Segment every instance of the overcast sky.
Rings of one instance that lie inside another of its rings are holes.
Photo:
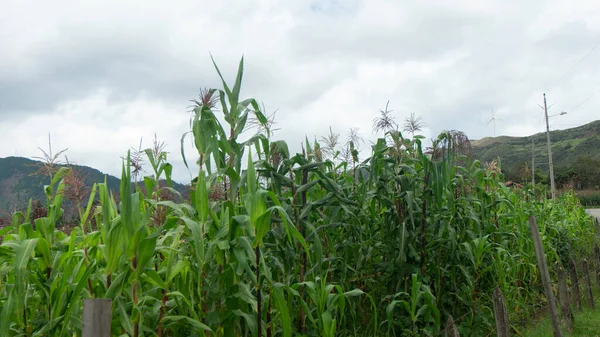
[[[46,149],[48,133],[52,134],[54,149],[68,148],[68,159],[118,176],[123,154],[143,138],[145,147],[150,146],[154,133],[167,143],[177,180],[185,181],[190,178],[181,161],[179,138],[189,127],[189,100],[196,96],[200,87],[219,87],[219,80],[210,60],[211,52],[226,77],[232,82],[240,56],[245,55],[246,67],[242,95],[263,102],[268,114],[278,109],[276,139],[285,139],[295,151],[306,134],[310,140],[326,134],[330,125],[335,132],[346,133],[350,127],[358,127],[365,138],[373,140],[372,121],[388,101],[398,123],[412,112],[422,116],[427,125],[423,135],[433,137],[446,128],[464,131],[472,140],[494,135],[493,123],[488,124],[493,109],[497,118],[496,135],[526,136],[543,130],[542,93],[547,92],[550,115],[565,110],[569,114],[551,118],[551,128],[564,129],[599,119],[600,91],[600,47],[593,49],[600,41],[600,2],[575,0],[455,1],[328,0],[180,1],[44,1],[0,0],[0,156],[39,156],[38,146]]]

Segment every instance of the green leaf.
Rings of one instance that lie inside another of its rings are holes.
[[[269,211],[267,211],[261,215],[256,221],[255,223],[256,229],[256,237],[253,246],[256,247],[262,246],[263,240],[263,239],[266,234],[270,229],[271,221],[271,215]]]
[[[212,330],[206,325],[199,321],[186,316],[166,316],[162,318],[162,323],[166,326],[174,325],[185,324],[193,328],[198,332],[203,331],[207,331],[212,332]]]
[[[238,120],[235,127],[234,132],[236,137],[240,135],[243,132],[247,122],[248,114],[247,112],[244,112]]]
[[[244,318],[250,331],[252,336],[257,336],[257,320],[256,315],[252,315],[247,313],[245,313],[238,309],[232,311],[236,316]],[[262,331],[261,334],[262,336]]]
[[[251,293],[250,287],[248,284],[244,283],[238,283],[238,292],[233,296],[240,299],[244,302],[250,305],[253,311],[257,313],[257,300],[255,296]]]
[[[183,220],[186,225],[191,232],[193,240],[196,262],[202,265],[205,263],[204,258],[205,258],[204,253],[204,238],[202,234],[202,229],[200,223],[186,217],[182,217],[181,220]]]
[[[336,320],[332,318],[331,314],[329,311],[325,311],[322,315],[323,327],[324,327],[323,336],[327,337],[331,337],[335,336],[336,326],[335,327]]]
[[[287,303],[284,299],[284,296],[281,287],[272,287],[271,294],[275,300],[275,308],[280,312],[281,326],[283,333],[283,337],[292,337],[292,321],[290,315],[289,309]]]
[[[88,202],[85,210],[82,216],[81,221],[81,225],[84,226],[87,222],[89,216],[92,209],[95,198],[97,188],[97,184],[95,182],[94,184],[88,198]]]
[[[18,248],[17,246],[14,264],[15,268],[19,271],[24,271],[27,269],[27,265],[38,242],[38,239],[27,239],[29,240],[24,240],[18,243]]]
[[[191,303],[187,297],[183,295],[180,291],[174,291],[166,294],[168,296],[172,297],[176,297],[182,300],[186,304],[188,308],[192,308],[192,307]]]
[[[237,102],[239,99],[240,92],[241,90],[241,86],[244,69],[244,58],[243,55],[240,61],[236,78],[232,92],[232,99]]]
[[[257,190],[257,183],[256,174],[253,161],[252,160],[252,152],[249,148],[248,159],[247,178],[248,194],[253,195]]]
[[[125,162],[122,166],[122,173],[120,185],[121,217],[124,227],[128,236],[133,236],[134,230],[132,220],[132,216],[131,189],[130,164],[130,153],[128,150],[127,156]]]
[[[146,190],[146,197],[148,198],[152,198],[152,194],[157,184],[154,179],[154,178],[150,176],[146,176],[145,178],[144,176],[144,183]]]
[[[113,277],[111,283],[110,287],[108,288],[104,297],[107,298],[111,299],[115,299],[117,295],[123,288],[123,284],[125,281],[129,276],[131,272],[131,269],[127,269],[122,272],[118,274],[116,278]]]
[[[357,288],[350,291],[345,292],[342,294],[346,297],[353,297],[363,295],[364,293],[363,291]]]
[[[125,301],[122,299],[116,300],[117,304],[118,311],[120,318],[120,322],[122,326],[125,330],[130,336],[133,336],[133,323],[128,313],[125,305]]]
[[[150,261],[154,254],[155,249],[156,245],[156,236],[151,236],[143,239],[140,243],[137,250],[137,269],[141,272],[146,264]],[[139,271],[138,274],[139,276]]]
[[[44,238],[39,238],[37,245],[36,244],[35,249],[38,255],[41,256],[44,264],[44,267],[47,268],[51,266],[51,257],[50,248],[46,239]]]
[[[4,304],[0,313],[0,336],[9,336],[8,332],[11,324],[15,322],[11,319],[16,303],[17,294],[16,293],[16,287],[13,287]]]
[[[161,169],[165,172],[165,177],[167,182],[167,186],[170,187],[172,187],[172,173],[173,167],[172,165],[168,163],[165,163],[161,165]]]
[[[96,261],[92,261],[88,267],[85,270],[83,274],[78,281],[76,286],[70,297],[67,302],[70,304],[67,309],[64,315],[67,321],[71,319],[71,314],[75,309],[75,305],[71,305],[77,300],[81,300],[79,296],[84,288],[87,284],[88,280],[92,274],[96,271]],[[61,335],[64,335],[65,331],[66,331],[67,325],[63,325],[63,329],[62,330]],[[92,294],[88,294],[91,296]]]
[[[153,284],[162,289],[167,289],[167,286],[160,277],[158,273],[154,270],[152,269],[148,269],[144,271],[144,275],[148,278],[149,282]]]
[[[304,185],[301,185],[296,191],[296,193],[301,193],[305,191],[307,191],[314,186],[319,183],[319,180],[313,180]]]
[[[232,92],[231,91],[227,85],[216,63],[211,53],[211,59],[214,66],[221,80],[226,93],[227,93],[228,96],[232,96]]]
[[[276,151],[284,156],[283,157],[282,159],[288,159],[290,158],[290,154],[287,143],[286,142],[282,140],[278,140],[271,143],[274,144]]]
[[[318,162],[314,163],[310,163],[306,164],[294,169],[294,171],[298,171],[311,170],[322,166],[326,163],[322,162]]]
[[[170,283],[176,275],[177,276],[186,266],[187,268],[187,264],[185,261],[179,260],[174,264],[176,265],[172,266],[167,277],[167,283]]]
[[[209,203],[208,188],[205,173],[203,170],[200,170],[196,186],[195,195],[195,207],[201,222],[205,223],[208,218],[209,214]]]
[[[185,150],[184,143],[186,135],[192,132],[190,130],[182,135],[180,142],[180,150],[185,167],[189,170],[189,166],[185,155]]]

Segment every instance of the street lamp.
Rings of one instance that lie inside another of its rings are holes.
[[[552,117],[565,115],[568,113],[564,111],[561,112],[561,113],[548,116],[548,118],[551,118]]]

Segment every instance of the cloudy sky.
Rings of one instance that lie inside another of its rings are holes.
[[[154,133],[167,143],[177,180],[187,180],[189,176],[181,161],[179,140],[189,126],[189,100],[196,96],[200,87],[219,87],[218,78],[209,58],[211,52],[226,77],[232,80],[240,57],[245,54],[246,68],[242,95],[264,102],[267,114],[277,110],[275,138],[284,138],[295,151],[306,134],[311,139],[327,134],[329,126],[344,135],[350,127],[358,127],[365,138],[373,140],[372,121],[387,102],[398,123],[412,112],[422,116],[427,125],[424,135],[431,138],[446,128],[462,130],[473,140],[495,134],[490,118],[492,108],[497,118],[496,135],[522,136],[543,131],[542,94],[546,91],[551,114],[567,111],[565,116],[551,118],[551,128],[561,129],[584,124],[599,118],[600,91],[600,46],[600,2],[591,0],[400,1],[384,0],[312,0],[128,1],[34,1],[0,0],[0,156],[39,156],[38,147],[47,148],[48,132],[52,135],[53,149],[68,148],[69,160],[119,175],[122,155],[143,138],[143,146],[150,146]]]

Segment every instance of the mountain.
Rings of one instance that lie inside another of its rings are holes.
[[[565,184],[572,184],[577,188],[584,188],[595,189],[600,183],[600,120],[577,127],[568,129],[550,131],[555,175],[555,180],[559,187]],[[507,180],[520,181],[531,180],[532,144],[535,161],[536,176],[543,180],[548,180],[548,157],[546,133],[544,132],[525,137],[510,137],[506,136],[494,137],[488,137],[470,142],[473,148],[473,157],[483,162],[490,162],[499,157],[502,170]]]
[[[6,218],[17,209],[22,209],[26,207],[30,199],[40,201],[43,205],[46,199],[42,186],[49,184],[49,177],[44,175],[36,174],[38,171],[42,162],[20,157],[8,157],[6,158],[0,158],[0,218]],[[118,195],[120,184],[120,179],[102,172],[96,169],[86,166],[70,164],[78,176],[83,178],[84,185],[88,188],[92,187],[94,183],[103,183],[106,177],[106,182],[109,189]],[[173,182],[173,188],[183,194],[187,190],[185,185]]]

